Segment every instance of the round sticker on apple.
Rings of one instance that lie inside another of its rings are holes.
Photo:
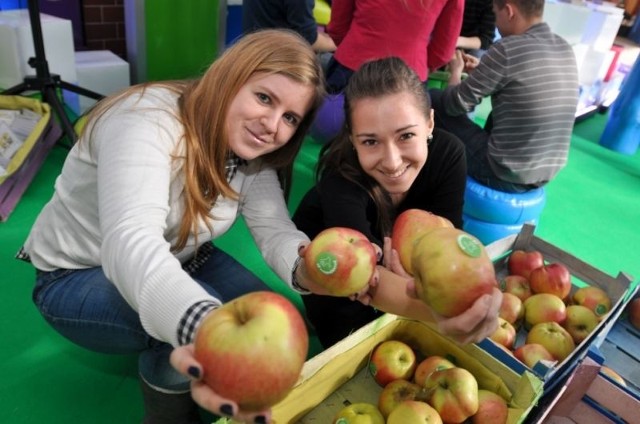
[[[457,239],[457,243],[460,249],[467,255],[475,258],[481,256],[481,246],[478,240],[466,234],[460,234]]]
[[[329,252],[322,252],[317,256],[316,261],[316,266],[319,271],[325,275],[329,275],[333,274],[336,270],[338,265],[338,261],[335,255]]]

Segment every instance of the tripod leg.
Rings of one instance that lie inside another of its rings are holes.
[[[95,99],[100,100],[105,97],[105,96],[95,92],[79,86],[60,80],[58,83],[61,88],[77,93],[81,95]]]
[[[43,88],[43,98],[51,107],[59,118],[61,126],[71,146],[77,141],[77,136],[72,124],[67,116],[63,106],[57,94],[56,88],[53,86],[47,86]]]
[[[28,90],[29,89],[28,84],[27,84],[23,82],[13,87],[7,89],[1,92],[0,94],[5,95],[13,95],[21,93]]]

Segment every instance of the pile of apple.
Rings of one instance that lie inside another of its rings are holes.
[[[479,388],[476,378],[469,371],[438,355],[432,355],[420,360],[413,349],[401,340],[387,340],[376,346],[372,352],[369,364],[369,370],[377,384],[383,387],[378,399],[378,405],[364,402],[351,404],[339,411],[334,420],[334,424],[347,424],[368,423],[372,424],[447,423],[461,423],[466,421],[472,423],[500,424],[507,422],[508,412],[508,404],[502,397],[493,392]]]
[[[508,275],[501,279],[500,287],[503,292],[503,299],[499,315],[500,326],[490,338],[531,368],[540,360],[562,362],[591,333],[611,309],[611,300],[605,291],[595,286],[586,286],[572,291],[571,275],[566,266],[558,262],[546,263],[541,252],[534,250],[513,250],[507,259]],[[523,345],[514,346],[517,333],[521,330],[527,334]]]

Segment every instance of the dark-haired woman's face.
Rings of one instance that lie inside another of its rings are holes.
[[[417,106],[415,97],[406,91],[377,98],[365,98],[357,100],[351,105],[352,117],[351,140],[357,152],[359,162],[364,171],[381,185],[389,193],[396,204],[402,200],[414,182],[425,163],[428,155],[427,140],[433,129],[433,121],[430,116],[426,116],[421,108]]]
[[[301,122],[310,109],[314,93],[314,87],[300,83],[282,75],[276,74],[256,74],[249,79],[232,101],[226,119],[226,127],[229,140],[229,147],[239,157],[248,161],[271,152],[283,146],[292,138]]]

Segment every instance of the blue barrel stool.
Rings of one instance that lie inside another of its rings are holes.
[[[545,205],[545,193],[543,187],[523,193],[511,193],[499,191],[480,184],[471,177],[467,177],[467,181],[464,199],[463,216],[463,230],[478,238],[482,243],[486,245],[494,241],[519,232],[524,223],[537,224],[540,215]]]
[[[325,99],[317,114],[315,119],[310,128],[309,135],[317,142],[324,144],[328,142],[336,136],[340,130],[344,122],[344,94],[340,93],[338,94],[328,95]]]

